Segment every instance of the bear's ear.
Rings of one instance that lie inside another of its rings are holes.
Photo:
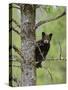
[[[44,38],[45,34],[45,32],[42,32],[42,38]]]
[[[49,35],[50,41],[51,39],[53,34],[51,32]]]

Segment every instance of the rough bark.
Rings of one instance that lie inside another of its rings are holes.
[[[35,50],[35,46],[34,44],[35,38],[35,32],[34,28],[35,24],[35,6],[34,5],[30,5],[26,4],[25,6],[24,4],[24,8],[22,4],[21,6],[21,34],[23,35],[23,39],[21,36],[21,44],[22,56],[25,58],[23,59],[22,57],[22,62],[21,67],[22,67],[21,80],[21,85],[23,86],[27,86],[36,85],[36,74],[35,59],[35,52],[34,54]]]

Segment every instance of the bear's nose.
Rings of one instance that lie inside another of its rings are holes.
[[[49,41],[48,40],[44,40],[44,43],[49,43]]]

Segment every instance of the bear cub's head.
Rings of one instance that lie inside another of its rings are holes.
[[[42,40],[44,44],[49,44],[52,37],[52,33],[48,34],[47,34],[44,32],[42,32]]]

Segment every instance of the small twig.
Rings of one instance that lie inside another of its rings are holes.
[[[61,61],[61,57],[62,49],[60,41],[58,43],[60,51],[59,49],[59,57]]]
[[[38,48],[41,55],[44,61],[44,59],[45,59],[42,52],[41,51],[40,47],[39,46],[36,42],[35,40],[34,43]]]
[[[13,22],[12,21],[20,28],[20,26],[17,21],[12,18],[9,22],[9,24]]]
[[[51,72],[48,70],[50,69],[47,70],[50,76],[52,81],[53,81],[53,78]]]
[[[17,57],[19,56],[13,55],[9,55],[9,62],[17,62],[21,63],[21,58]],[[14,58],[15,58],[15,59],[14,60]]]
[[[23,37],[24,36],[20,33],[22,32],[20,32],[13,27],[12,26],[9,30],[10,33],[12,30],[18,34],[18,36],[19,34],[22,39]]]
[[[23,57],[21,52],[15,45],[11,46],[10,44],[9,49],[13,49],[12,48],[22,57]]]
[[[14,44],[13,46],[14,50],[24,59],[23,55],[22,54],[21,50],[19,50]]]
[[[35,45],[38,47],[38,48],[41,55],[44,61],[44,59],[45,59],[41,50],[38,44]]]
[[[9,31],[9,32],[13,30],[15,32],[19,35],[20,35],[20,32],[13,27],[11,27]]]
[[[42,67],[46,70],[47,70],[51,78],[52,83],[53,82],[53,78],[52,74],[49,69],[48,69],[44,67]]]

